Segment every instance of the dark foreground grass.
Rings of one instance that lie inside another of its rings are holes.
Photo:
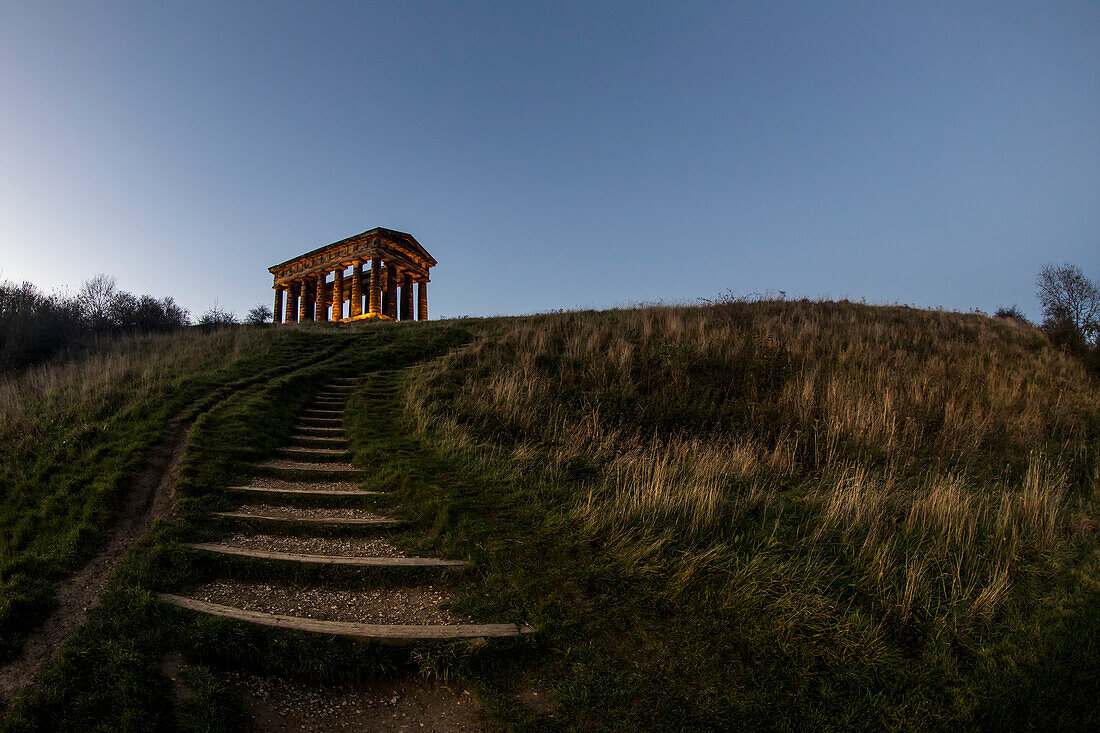
[[[178,592],[218,569],[219,561],[185,552],[181,543],[209,536],[211,524],[205,511],[227,506],[225,487],[248,478],[248,465],[284,444],[297,414],[329,378],[402,367],[438,354],[469,337],[458,329],[373,326],[359,329],[321,329],[303,334],[309,345],[297,359],[274,358],[279,367],[270,370],[252,369],[248,379],[219,397],[194,402],[199,413],[192,426],[177,488],[177,520],[156,522],[149,536],[131,551],[96,608],[33,687],[15,702],[3,726],[7,730],[109,730],[230,729],[235,721],[217,668],[283,669],[288,673],[324,677],[337,658],[357,674],[376,673],[400,663],[391,651],[336,641],[243,628],[238,624],[196,617],[153,602],[153,591]],[[159,669],[164,655],[176,648],[194,664],[188,674],[195,684],[196,695],[179,710],[173,707],[173,688]]]

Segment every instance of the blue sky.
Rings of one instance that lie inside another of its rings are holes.
[[[175,297],[196,315],[216,302],[239,313],[272,299],[267,266],[377,225],[411,232],[437,258],[430,295],[432,317],[526,312],[765,291],[987,311],[1016,302],[1034,316],[1033,277],[1043,263],[1070,261],[1100,279],[1100,4],[1053,2],[934,3],[452,2],[314,3],[0,2],[0,279],[33,281],[48,289],[73,287],[97,272],[113,274],[125,290]]]

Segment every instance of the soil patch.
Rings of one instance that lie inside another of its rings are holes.
[[[352,684],[309,685],[270,677],[247,676],[236,674],[230,677],[245,719],[246,730],[261,731],[433,731],[438,732],[481,731],[477,702],[470,691],[422,680],[381,681]]]

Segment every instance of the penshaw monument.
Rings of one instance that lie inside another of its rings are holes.
[[[394,320],[413,320],[414,282],[417,320],[427,320],[427,289],[429,269],[438,263],[412,235],[383,228],[376,228],[319,248],[269,268],[275,292],[273,323],[291,323],[310,320],[339,322],[371,318]]]

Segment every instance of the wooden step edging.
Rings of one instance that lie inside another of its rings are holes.
[[[280,488],[253,486],[229,486],[226,490],[235,491],[280,494],[315,496],[377,496],[384,495],[388,492],[351,490],[302,489]]]
[[[312,424],[320,426],[324,426],[337,427],[342,425],[343,421],[341,418],[299,416],[298,419],[301,424]]]
[[[409,625],[403,624],[372,624],[351,622],[325,621],[253,611],[211,603],[172,594],[157,593],[153,596],[161,601],[177,607],[210,615],[271,627],[368,640],[412,641],[419,640],[439,640],[465,638],[513,637],[535,632],[530,626],[515,624]]]
[[[233,519],[253,520],[305,524],[340,525],[375,526],[392,526],[402,524],[403,520],[388,518],[319,517],[312,517],[289,515],[274,515],[254,514],[246,512],[234,511],[230,512],[212,512],[216,516]]]
[[[465,565],[465,561],[423,557],[368,557],[334,556],[255,550],[214,543],[189,543],[185,545],[189,549],[219,554],[261,559],[312,564],[369,567],[456,567]]]

